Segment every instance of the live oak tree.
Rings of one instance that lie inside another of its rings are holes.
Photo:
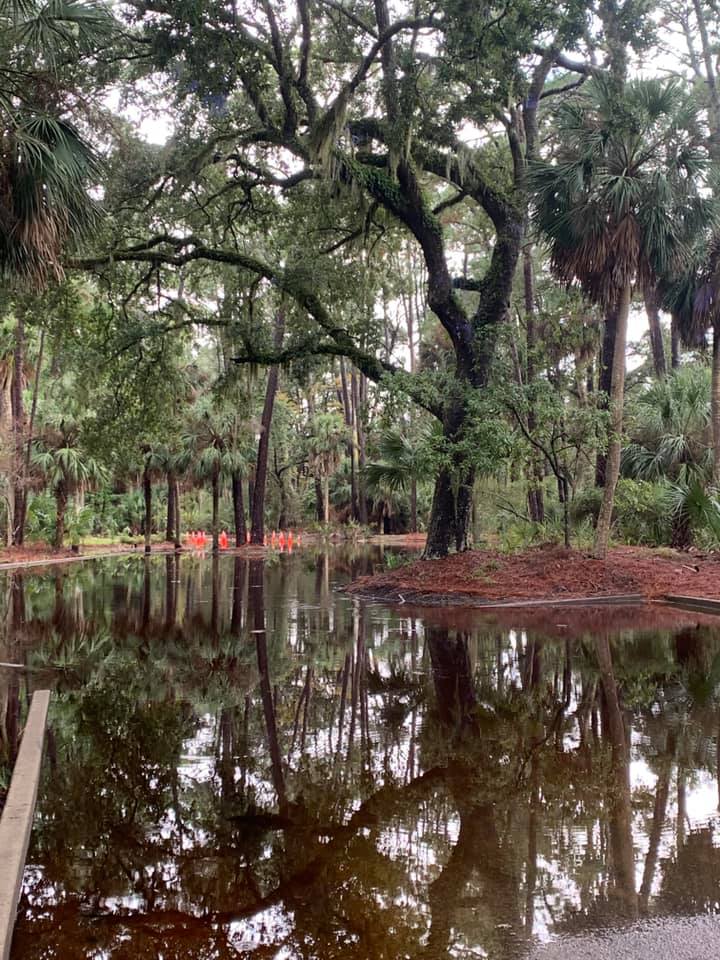
[[[343,8],[301,0],[283,9],[267,2],[231,10],[222,4],[131,3],[148,50],[149,68],[171,77],[177,105],[192,121],[179,136],[191,140],[152,181],[151,201],[166,193],[175,198],[174,222],[168,229],[136,238],[118,238],[108,251],[75,262],[85,268],[132,262],[156,271],[207,262],[224,262],[278,288],[305,312],[305,330],[289,340],[283,350],[260,350],[250,341],[237,360],[273,364],[312,354],[347,357],[370,380],[399,379],[405,391],[441,422],[447,450],[436,480],[426,551],[428,557],[466,548],[476,461],[467,439],[477,395],[488,385],[498,333],[506,320],[513,279],[525,230],[527,206],[526,165],[537,149],[537,110],[557,69],[581,80],[592,68],[565,55],[588,25],[583,5],[526,2],[504,8],[472,7],[452,0],[434,7],[421,3],[392,14],[384,0],[367,7]],[[431,383],[364,349],[359,338],[340,321],[317,279],[318,263],[330,272],[342,264],[342,247],[291,249],[254,251],[248,212],[257,203],[291,204],[294,193],[348,210],[348,199],[334,199],[338,190],[353,198],[354,222],[348,237],[366,234],[380,217],[398,222],[421,251],[427,278],[427,303],[450,338],[454,361],[446,377]],[[492,237],[487,266],[480,275],[456,277],[444,222],[453,207],[488,221]],[[223,223],[211,222],[211,213],[230,198]]]

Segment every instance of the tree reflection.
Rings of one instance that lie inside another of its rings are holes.
[[[340,569],[367,568],[372,559],[323,553],[277,560],[176,557],[97,565],[25,583],[22,605],[6,590],[2,620],[8,656],[26,658],[32,670],[52,671],[56,689],[52,718],[55,762],[46,771],[13,960],[55,957],[312,957],[519,958],[532,955],[535,937],[545,932],[566,934],[663,912],[711,912],[719,870],[712,827],[692,819],[693,792],[716,779],[718,706],[711,677],[720,641],[710,629],[558,639],[551,629],[508,630],[443,611],[421,617],[337,597],[330,589]],[[0,746],[9,749],[8,718],[20,722],[28,675],[0,673]],[[636,763],[653,776],[639,784]],[[635,850],[646,855],[636,876]]]

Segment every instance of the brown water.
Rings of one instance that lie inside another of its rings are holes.
[[[0,660],[26,663],[26,671],[0,669],[0,776],[5,776],[32,688],[54,687],[47,756],[12,960],[295,958],[451,958],[717,956],[720,904],[718,781],[720,629],[697,626],[691,614],[670,628],[594,633],[563,630],[556,615],[530,629],[509,629],[468,611],[419,612],[358,602],[335,588],[382,563],[379,550],[336,551],[263,560],[127,557],[0,581]],[[659,930],[662,947],[646,946]]]

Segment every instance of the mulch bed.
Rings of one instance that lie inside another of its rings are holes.
[[[660,598],[669,593],[720,598],[720,554],[687,553],[638,547],[619,547],[611,550],[606,560],[600,561],[585,553],[552,545],[545,545],[510,555],[491,550],[471,551],[432,561],[417,561],[389,571],[361,578],[348,586],[348,592],[375,598],[414,603],[480,604],[484,601],[547,600],[639,594],[649,600]]]

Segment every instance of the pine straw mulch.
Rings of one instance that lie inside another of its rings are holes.
[[[551,602],[564,599],[639,594],[648,600],[661,598],[668,593],[720,599],[720,555],[625,546],[612,549],[605,561],[599,561],[586,553],[546,544],[513,555],[491,550],[470,551],[431,561],[416,561],[389,571],[361,578],[348,586],[348,593],[390,601],[425,604],[462,604],[472,606],[488,602],[546,599]]]

